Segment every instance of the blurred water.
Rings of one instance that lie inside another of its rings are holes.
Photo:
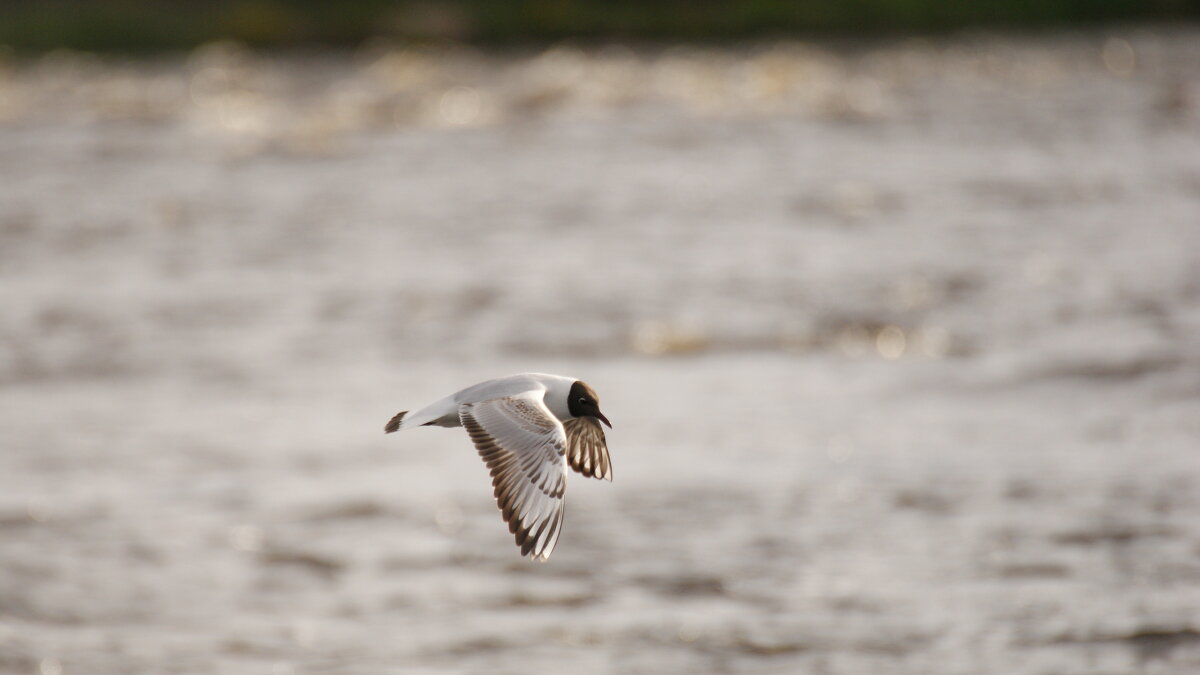
[[[1118,33],[828,47],[786,43],[734,49],[553,49],[530,55],[374,48],[355,55],[265,57],[220,44],[177,59],[115,63],[67,53],[0,66],[0,672],[24,673],[260,673],[499,672],[633,672],[1188,673],[1200,668],[1200,341],[1200,41],[1195,31],[1134,29]],[[572,478],[565,531],[550,564],[520,560],[492,504],[483,467],[460,432],[427,429],[385,438],[381,426],[392,415],[480,379],[523,370],[563,371],[595,384],[612,421],[613,484]]]

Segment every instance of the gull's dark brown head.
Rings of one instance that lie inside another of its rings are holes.
[[[568,397],[568,410],[573,417],[595,417],[611,428],[611,424],[599,409],[598,396],[590,386],[581,381],[575,381],[570,390]]]

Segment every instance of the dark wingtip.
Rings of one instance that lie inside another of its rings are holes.
[[[398,430],[402,421],[407,414],[407,411],[401,411],[391,418],[385,426],[385,433],[392,433]]]

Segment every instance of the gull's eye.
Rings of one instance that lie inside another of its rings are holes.
[[[585,404],[587,403],[587,399],[584,397],[582,397],[578,399],[578,400],[580,404]]]

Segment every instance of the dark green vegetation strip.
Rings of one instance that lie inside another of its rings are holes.
[[[40,51],[62,47],[101,51],[147,51],[189,48],[210,40],[231,39],[259,46],[353,46],[373,37],[404,39],[450,39],[484,44],[537,43],[567,38],[653,40],[723,40],[798,34],[870,34],[912,32],[936,32],[968,27],[1037,27],[1129,21],[1200,20],[1200,0],[693,0],[451,0],[446,2],[402,0],[319,1],[315,0],[149,0],[7,0],[0,5],[0,43],[22,50]]]

